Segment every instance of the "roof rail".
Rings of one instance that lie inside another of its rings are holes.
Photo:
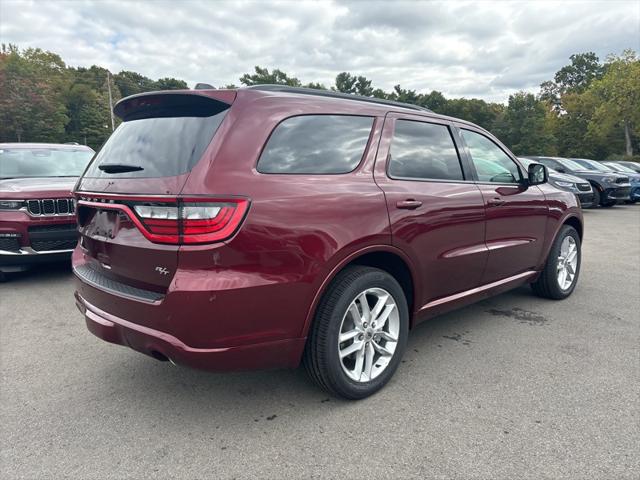
[[[268,91],[286,92],[300,94],[311,95],[351,100],[400,107],[415,110],[433,113],[433,111],[423,106],[371,97],[326,90],[315,89],[303,87],[293,87],[284,85],[270,84],[264,84],[260,85],[255,85],[243,88]]]

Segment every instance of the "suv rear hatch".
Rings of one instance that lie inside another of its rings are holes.
[[[122,293],[140,290],[164,293],[170,284],[176,270],[179,244],[212,242],[233,231],[246,211],[247,204],[243,199],[181,198],[180,193],[194,166],[207,155],[208,148],[235,98],[235,92],[228,91],[192,92],[157,92],[129,97],[119,102],[113,110],[123,121],[107,141],[90,164],[75,188],[81,248],[87,261],[80,273],[85,280],[98,285],[109,285],[111,290]]]

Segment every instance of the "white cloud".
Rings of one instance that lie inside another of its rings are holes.
[[[102,65],[113,71],[132,70],[152,78],[169,76],[184,79],[191,85],[201,81],[218,85],[237,83],[241,74],[252,71],[255,65],[281,69],[300,78],[303,82],[318,81],[330,85],[338,72],[347,71],[371,78],[375,86],[389,90],[396,84],[420,91],[440,90],[447,96],[479,97],[495,101],[505,101],[509,94],[520,89],[537,91],[539,83],[552,77],[559,68],[568,63],[570,54],[594,50],[602,59],[609,53],[619,53],[625,48],[640,49],[640,3],[636,1],[532,2],[281,2],[145,1],[64,1],[48,2],[0,0],[0,41],[24,47],[39,47],[59,53],[68,64],[74,66]]]

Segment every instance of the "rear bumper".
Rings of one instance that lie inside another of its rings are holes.
[[[91,333],[108,342],[125,346],[158,359],[170,359],[173,363],[203,370],[218,371],[247,370],[286,367],[297,367],[305,344],[305,338],[281,340],[236,346],[212,348],[193,348],[172,335],[116,317],[92,305],[76,291],[76,305],[85,318],[87,327]]]

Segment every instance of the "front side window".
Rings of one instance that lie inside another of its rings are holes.
[[[475,167],[478,176],[478,180],[482,182],[501,183],[518,183],[521,178],[518,166],[504,151],[488,138],[475,132],[462,129],[462,135],[469,149],[472,161]]]
[[[337,174],[350,172],[356,168],[362,159],[373,126],[373,117],[338,115],[303,115],[286,119],[277,126],[270,137],[258,161],[257,169],[260,173],[279,174]]]
[[[405,120],[397,120],[395,126],[394,136],[391,145],[389,165],[389,175],[393,178],[451,180],[463,180],[464,178],[457,151],[448,127],[444,125]]]

